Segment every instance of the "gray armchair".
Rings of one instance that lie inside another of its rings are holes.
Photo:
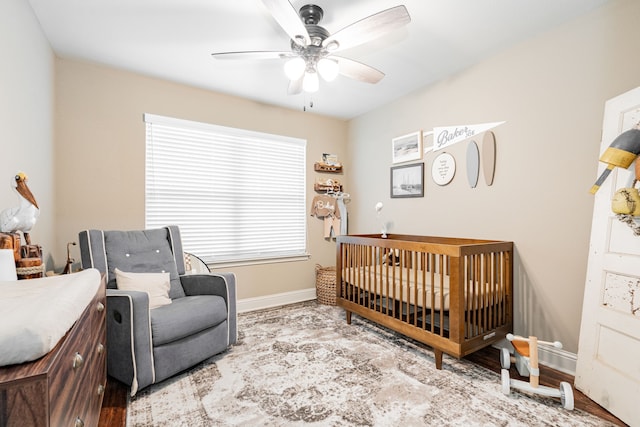
[[[130,386],[132,397],[140,389],[168,378],[214,355],[224,351],[237,340],[236,288],[234,273],[220,273],[185,275],[185,264],[179,229],[175,225],[163,228],[137,231],[116,231],[86,230],[79,233],[82,268],[96,268],[107,276],[107,370],[109,375]],[[115,268],[121,271],[135,273],[170,272],[169,304],[149,310],[149,296],[148,292],[117,290]]]

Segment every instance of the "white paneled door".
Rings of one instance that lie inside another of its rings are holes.
[[[615,168],[595,195],[589,254],[575,382],[575,386],[593,400],[631,426],[640,426],[640,236],[634,234],[634,227],[640,226],[640,221],[623,222],[611,211],[611,200],[616,190],[625,187],[631,187],[635,176],[633,163],[629,169]],[[602,154],[620,133],[635,127],[640,121],[640,87],[608,101],[605,106],[602,140],[600,153]],[[607,166],[600,163],[600,173]]]

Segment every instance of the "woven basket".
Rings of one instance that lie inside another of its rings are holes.
[[[336,271],[335,267],[323,267],[317,263],[315,268],[316,272],[316,290],[318,303],[328,305],[336,306]]]

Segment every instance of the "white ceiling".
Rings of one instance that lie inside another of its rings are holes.
[[[282,60],[244,61],[221,61],[213,59],[210,54],[216,52],[255,50],[289,51],[289,38],[274,20],[260,0],[28,0],[55,52],[59,57],[85,60],[275,105],[322,114],[347,119],[352,118],[464,69],[499,51],[587,12],[611,0],[314,0],[325,12],[320,25],[332,33],[364,17],[399,4],[405,4],[412,20],[408,25],[370,43],[339,53],[344,56],[375,67],[387,75],[378,84],[372,85],[340,77],[332,83],[321,82],[320,90],[312,95],[287,95],[288,81],[282,72]],[[292,4],[297,10],[311,0],[293,0]]]

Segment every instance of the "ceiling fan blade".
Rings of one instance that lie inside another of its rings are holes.
[[[362,44],[379,37],[390,31],[401,27],[409,23],[411,19],[405,6],[400,5],[374,14],[360,20],[338,31],[324,40],[322,46],[333,52],[350,48]],[[336,47],[332,49],[331,46],[337,43]]]
[[[242,51],[238,52],[231,52],[213,53],[212,55],[215,59],[230,60],[251,60],[274,59],[280,59],[292,56],[291,52],[273,51]]]
[[[288,94],[291,95],[295,95],[301,93],[303,89],[303,77],[300,78],[296,80],[291,80],[288,87]]]
[[[374,84],[380,81],[385,75],[384,73],[372,67],[354,60],[337,56],[331,56],[330,58],[338,60],[339,66],[339,73],[347,77],[364,82]]]
[[[305,46],[310,44],[310,38],[307,30],[296,10],[288,0],[262,0],[262,1],[278,23],[285,31],[294,42],[301,46]]]

